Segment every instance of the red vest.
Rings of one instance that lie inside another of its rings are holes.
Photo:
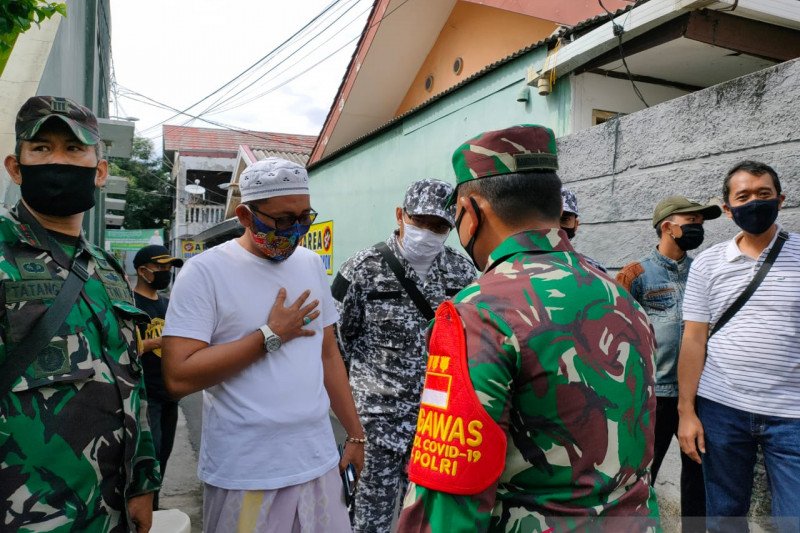
[[[466,344],[462,322],[453,303],[448,301],[439,306],[429,344],[429,352],[425,382],[409,466],[409,479],[420,486],[447,493],[465,495],[478,494],[496,482],[504,468],[507,443],[505,433],[483,408],[472,386],[467,361]]]

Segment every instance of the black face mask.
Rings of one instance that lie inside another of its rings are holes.
[[[29,206],[41,214],[53,216],[64,217],[87,211],[95,205],[95,187],[96,167],[87,167],[63,164],[27,165],[19,164],[22,179],[21,190],[22,197]]]
[[[571,240],[575,237],[576,233],[576,228],[574,227],[564,227],[562,226],[561,228],[566,234],[569,240]]]
[[[754,200],[737,207],[730,207],[736,225],[746,232],[751,234],[758,235],[764,233],[773,225],[776,220],[778,215],[780,199],[775,198],[768,200]]]
[[[147,283],[155,290],[162,290],[167,288],[171,280],[171,271],[154,271],[147,269],[153,276],[153,280]]]
[[[459,237],[459,241],[472,261],[478,271],[484,270],[478,264],[474,255],[474,247],[481,221],[481,216],[479,207],[474,199],[470,197],[470,201],[477,215],[476,230],[466,245],[462,244]],[[466,210],[463,208],[455,223],[455,228],[458,234],[461,226],[460,225]]]
[[[681,250],[686,251],[693,250],[699,247],[702,243],[704,239],[704,229],[702,224],[698,223],[688,224],[680,225],[682,232],[682,236],[677,238],[673,237],[676,243]]]

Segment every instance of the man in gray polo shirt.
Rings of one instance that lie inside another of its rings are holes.
[[[786,234],[775,221],[785,198],[776,172],[767,164],[745,160],[730,170],[723,184],[724,212],[743,230],[731,240],[714,246],[700,254],[691,265],[683,306],[685,325],[679,360],[679,439],[683,452],[702,465],[705,479],[709,530],[746,531],[745,517],[749,509],[757,447],[762,447],[772,498],[772,512],[781,531],[800,531],[800,396],[800,234]],[[786,239],[769,273],[743,307],[714,336],[708,337],[714,325],[750,283],[777,239]]]

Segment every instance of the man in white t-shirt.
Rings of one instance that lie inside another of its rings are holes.
[[[768,165],[753,161],[743,161],[730,170],[723,184],[724,211],[742,230],[734,239],[716,245],[701,253],[691,265],[683,305],[684,330],[678,363],[679,401],[679,439],[683,452],[703,466],[709,531],[747,531],[746,518],[749,510],[757,448],[762,448],[772,499],[772,514],[780,531],[800,531],[800,389],[800,235],[785,233],[775,221],[785,199],[777,173]],[[725,312],[744,291],[761,267],[771,250],[778,245],[782,245],[771,269],[746,302],[727,322],[719,322]]]
[[[163,368],[167,389],[177,397],[204,389],[203,428],[197,476],[204,482],[204,527],[206,532],[255,531],[345,532],[350,529],[339,472],[351,462],[359,473],[363,464],[365,436],[356,411],[333,329],[338,317],[320,256],[297,245],[317,215],[310,206],[307,171],[299,165],[275,157],[248,166],[240,178],[241,203],[235,211],[246,232],[243,236],[206,251],[186,263],[175,283],[163,333]],[[342,459],[338,455],[329,416],[331,407],[348,434]]]

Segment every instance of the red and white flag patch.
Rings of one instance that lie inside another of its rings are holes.
[[[421,404],[445,410],[448,408],[450,395],[451,377],[450,375],[428,372],[426,377],[421,399]]]

